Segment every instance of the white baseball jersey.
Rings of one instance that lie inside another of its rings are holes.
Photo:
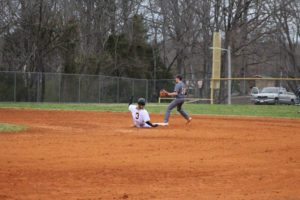
[[[151,120],[150,119],[148,112],[144,109],[140,110],[136,108],[138,107],[134,105],[130,105],[129,107],[129,111],[131,111],[135,126],[139,128],[147,128],[152,127],[147,124],[145,123]]]

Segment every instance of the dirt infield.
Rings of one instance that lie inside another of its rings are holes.
[[[178,115],[171,115],[170,127],[161,127],[154,129],[139,129],[129,127],[132,123],[130,113],[71,111],[60,111],[17,109],[0,109],[0,122],[19,124],[31,127],[28,131],[13,133],[0,133],[0,199],[28,199],[33,200],[74,199],[78,200],[135,199],[140,200],[152,199],[211,200],[215,199],[228,200],[300,200],[300,120],[292,119],[236,117],[195,116],[191,125],[186,126],[183,119]],[[152,122],[162,122],[163,115],[151,114]]]

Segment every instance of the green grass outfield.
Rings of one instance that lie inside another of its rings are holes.
[[[0,132],[15,132],[25,130],[29,128],[25,126],[21,126],[12,124],[0,123]]]
[[[300,106],[276,105],[220,105],[198,104],[184,104],[183,106],[184,110],[190,114],[218,115],[229,116],[249,116],[272,117],[295,118],[300,118],[300,114],[297,112],[300,110]],[[41,109],[70,110],[98,111],[126,112],[128,112],[128,104],[74,104],[60,103],[62,104],[54,103],[12,103],[0,102],[0,108],[18,108]],[[146,105],[146,109],[151,113],[164,113],[165,110],[168,104],[162,103],[163,104],[151,103]],[[177,113],[176,108],[171,113]]]

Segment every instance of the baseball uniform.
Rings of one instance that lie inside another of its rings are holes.
[[[138,107],[134,105],[130,105],[129,107],[129,111],[133,114],[132,115],[134,122],[135,126],[139,128],[148,128],[152,127],[150,126],[149,125],[145,123],[151,120],[150,119],[148,112],[146,111],[148,110],[142,109],[137,109]]]
[[[165,117],[164,122],[167,123],[168,123],[170,115],[171,110],[176,107],[177,107],[177,111],[187,120],[189,120],[189,116],[188,115],[182,108],[182,106],[184,102],[184,98],[186,94],[186,87],[184,83],[183,82],[179,82],[175,85],[174,92],[177,92],[177,95],[175,100],[173,100],[167,108],[165,113]]]

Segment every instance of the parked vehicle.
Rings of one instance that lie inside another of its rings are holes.
[[[257,87],[253,87],[251,91],[251,101],[255,104],[295,104],[296,98],[295,94],[290,92],[287,92],[286,88],[278,87],[265,87],[260,93],[259,90]]]

